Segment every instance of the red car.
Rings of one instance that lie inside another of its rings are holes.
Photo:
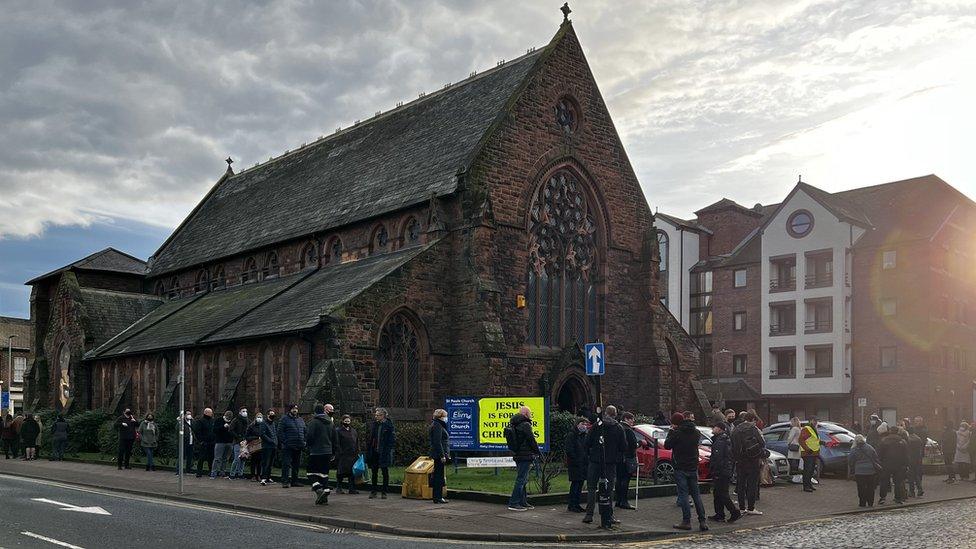
[[[651,478],[652,471],[658,483],[674,483],[674,470],[672,459],[672,451],[664,448],[664,443],[669,429],[658,426],[647,424],[634,425],[634,431],[638,438],[637,458],[640,466],[640,477]],[[706,444],[699,444],[699,456],[698,475],[700,480],[706,480],[710,478],[709,469],[710,446]],[[656,463],[654,447],[655,440],[658,446]],[[707,443],[707,438],[703,438]]]

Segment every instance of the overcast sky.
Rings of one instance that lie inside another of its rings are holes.
[[[223,173],[228,154],[243,168],[434,89],[546,44],[559,26],[561,1],[432,1],[114,2],[113,1],[3,3],[0,37],[0,314],[27,315],[26,279],[110,245],[146,258]],[[779,201],[802,173],[804,180],[830,191],[935,173],[973,197],[976,185],[971,167],[976,114],[976,1],[651,1],[577,1],[571,18],[651,206],[682,217],[725,195],[746,205]]]

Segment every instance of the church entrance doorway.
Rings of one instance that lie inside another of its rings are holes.
[[[569,376],[563,382],[556,392],[556,403],[561,411],[567,411],[576,414],[584,407],[591,408],[590,394],[588,383],[577,376]]]

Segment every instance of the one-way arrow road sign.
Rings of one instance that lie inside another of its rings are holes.
[[[44,498],[31,498],[35,501],[56,505],[62,507],[62,510],[100,515],[110,515],[112,514],[98,506],[86,507],[82,507],[64,503]]]
[[[600,376],[604,375],[605,371],[605,367],[606,357],[603,343],[587,343],[585,346],[586,368],[586,374]]]

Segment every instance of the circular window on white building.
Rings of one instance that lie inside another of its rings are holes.
[[[787,230],[790,235],[795,238],[801,238],[807,235],[813,229],[814,221],[812,214],[806,210],[799,210],[792,213],[788,219],[787,224]]]

